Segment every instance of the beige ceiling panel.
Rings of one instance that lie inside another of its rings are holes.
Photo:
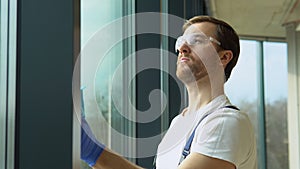
[[[286,13],[284,23],[285,24],[292,22],[296,22],[300,23],[300,0],[297,0],[289,9]]]
[[[244,36],[254,37],[271,38],[285,38],[285,29],[282,25],[287,11],[296,0],[211,0],[208,1],[210,10],[213,16],[224,20],[231,24],[237,31],[239,35]]]

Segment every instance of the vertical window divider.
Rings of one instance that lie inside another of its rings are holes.
[[[0,4],[1,12],[1,29],[0,35],[1,40],[0,47],[0,81],[2,82],[0,86],[0,125],[1,123],[0,132],[1,143],[0,146],[0,168],[8,169],[15,168],[15,136],[16,104],[16,67],[17,59],[16,61],[17,39],[17,0],[1,0],[1,6]]]
[[[81,0],[75,0],[73,1],[74,5],[73,13],[74,19],[74,25],[73,29],[74,33],[73,32],[74,39],[73,43],[74,47],[74,63],[73,67],[75,68],[77,63],[79,70],[76,75],[74,76],[78,78],[78,81],[72,82],[74,83],[78,83],[74,86],[80,86],[81,84],[80,76],[81,68],[81,59],[80,55],[81,49],[81,45],[80,41],[81,41],[80,35],[81,37],[80,31],[81,33],[80,12],[80,4]],[[81,133],[81,125],[79,117],[77,116],[75,108],[73,106],[73,122],[72,127],[73,125],[72,134],[72,169],[80,169],[80,165],[81,159],[80,159]],[[83,102],[83,100],[81,100],[81,105]],[[73,73],[76,73],[76,71],[73,71]],[[82,99],[84,98],[79,98]]]
[[[6,167],[7,169],[11,168],[15,168],[15,132],[16,110],[16,82],[17,76],[16,78],[17,71],[16,73],[17,55],[17,17],[17,0],[11,0],[7,2],[8,8],[8,17],[7,24],[8,22],[7,33],[7,53],[6,57],[7,61],[5,64],[7,63],[7,81],[6,86],[7,84],[7,88],[6,107],[7,105],[6,114],[6,141]]]
[[[266,133],[265,107],[265,100],[264,81],[264,58],[263,41],[258,41],[258,57],[257,61],[258,69],[258,123],[259,127],[258,134],[258,147],[260,155],[259,153],[258,156],[258,164],[260,164],[262,168],[263,169],[267,169],[266,154]]]
[[[127,114],[133,121],[126,122],[122,122],[124,130],[123,133],[126,133],[129,138],[136,138],[136,115],[137,113],[135,108],[136,106],[136,82],[135,78],[129,79],[136,74],[135,43],[135,14],[135,2],[128,0],[123,0],[123,16],[129,18],[123,24],[123,31],[124,37],[128,37],[123,40],[123,58],[121,59],[126,59],[126,57],[130,56],[126,65],[122,68],[123,72],[123,83],[122,81],[124,87],[122,97],[123,97],[123,101],[122,105]],[[123,140],[125,144],[121,150],[129,153],[126,153],[133,157],[137,156],[136,155],[136,141],[133,139],[126,139],[128,140]],[[131,158],[127,160],[129,160],[134,163],[136,163],[136,158]],[[129,83],[127,82],[132,81]]]
[[[0,146],[0,158],[0,168],[6,169],[6,142],[7,120],[7,73],[8,53],[7,54],[8,47],[8,43],[7,45],[8,39],[7,33],[8,31],[8,0],[1,0],[0,8],[1,14],[0,13],[1,19],[0,17],[1,24],[0,31],[0,81],[2,82],[0,86],[0,125],[1,123],[0,130],[0,139],[1,137]]]
[[[169,125],[169,103],[168,105],[169,99],[169,76],[168,78],[169,72],[169,59],[168,45],[169,47],[168,38],[168,28],[169,30],[168,23],[168,0],[162,0],[161,3],[161,13],[162,11],[161,18],[161,37],[160,58],[160,75],[161,77],[160,84],[163,95],[161,97],[162,104],[166,104],[165,110],[164,107],[165,106],[161,105],[162,111],[161,109],[162,114],[161,119],[161,131],[164,131],[168,129]],[[166,101],[164,103],[164,96],[166,97]]]

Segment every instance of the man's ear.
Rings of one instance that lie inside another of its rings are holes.
[[[233,54],[231,50],[224,50],[219,52],[220,60],[224,68],[226,67],[228,63],[232,60],[233,56]]]

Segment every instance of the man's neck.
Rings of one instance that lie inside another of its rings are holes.
[[[188,110],[191,111],[196,111],[206,105],[210,102],[215,98],[219,96],[224,94],[224,84],[215,85],[211,85],[211,84],[207,76],[195,82],[187,84],[185,84],[188,92]]]

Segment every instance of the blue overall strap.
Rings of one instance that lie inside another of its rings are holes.
[[[199,125],[206,117],[212,113],[213,112],[209,113],[202,117],[200,120],[197,124],[191,135],[188,140],[186,144],[182,153],[181,158],[178,165],[190,154],[190,150],[191,146],[196,130]],[[228,105],[223,107],[224,108],[229,108],[237,110],[239,110],[238,108],[232,105]]]
[[[207,114],[201,118],[199,122],[197,124],[195,128],[189,138],[186,144],[182,153],[181,158],[178,165],[190,154],[190,150],[193,139],[197,128],[203,119],[204,120],[207,116],[211,113]]]

